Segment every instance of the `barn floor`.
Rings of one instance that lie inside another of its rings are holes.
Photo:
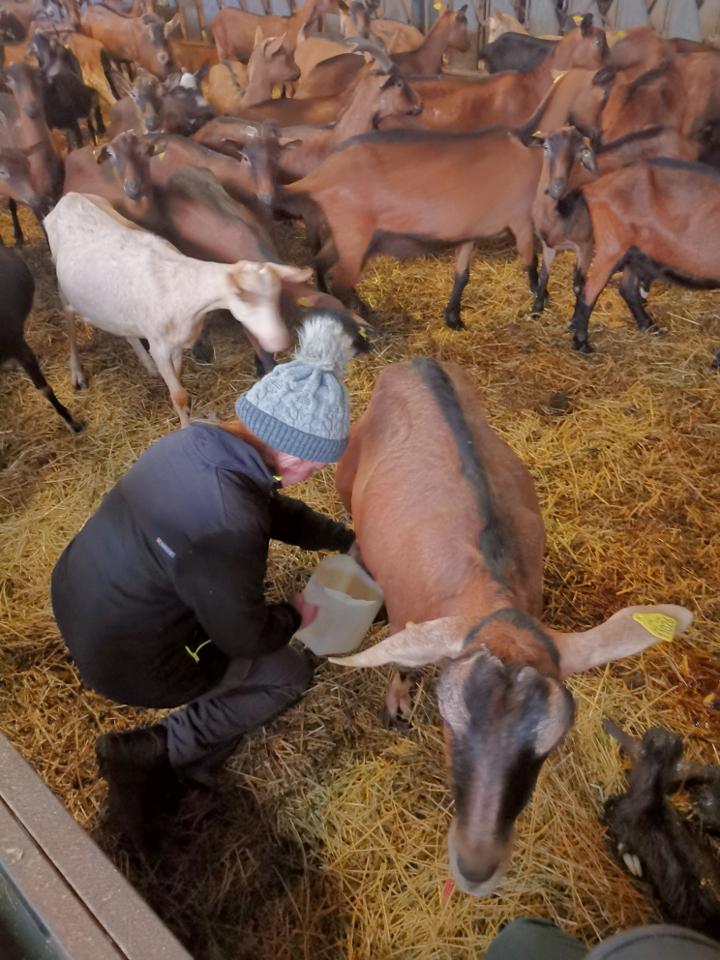
[[[467,331],[449,332],[440,321],[452,280],[449,260],[371,263],[361,292],[380,314],[375,353],[354,362],[349,380],[355,417],[362,411],[382,366],[419,353],[459,362],[471,372],[498,431],[526,461],[536,481],[547,525],[546,618],[556,628],[587,627],[629,603],[673,601],[697,612],[688,636],[570,683],[579,707],[576,729],[544,769],[533,802],[520,818],[513,866],[498,895],[482,901],[442,890],[447,875],[444,840],[451,802],[445,783],[431,674],[421,683],[412,732],[404,738],[379,724],[386,671],[357,672],[323,664],[304,704],[246,741],[230,762],[218,792],[188,795],[155,861],[142,861],[117,845],[100,824],[104,793],[94,762],[93,740],[101,731],[131,727],[150,716],[115,706],[81,689],[52,621],[47,583],[54,560],[106,491],[154,439],[177,427],[163,383],[149,378],[125,343],[89,328],[80,349],[91,387],[74,396],[67,373],[65,340],[48,252],[26,217],[32,240],[24,251],[39,284],[27,335],[58,395],[89,428],[74,438],[18,370],[0,374],[0,554],[3,563],[0,590],[0,727],[199,960],[410,960],[478,957],[503,921],[519,915],[545,915],[586,942],[654,916],[651,903],[612,861],[598,816],[602,801],[623,783],[622,762],[600,726],[605,714],[637,733],[658,722],[685,735],[690,755],[716,762],[720,715],[708,704],[720,678],[716,657],[720,611],[720,389],[709,363],[720,340],[719,296],[657,287],[650,306],[666,334],[659,337],[637,334],[613,290],[604,295],[591,328],[596,353],[587,359],[569,349],[570,261],[564,258],[551,281],[552,301],[543,320],[529,320],[526,282],[509,245],[497,245],[476,258],[466,300]],[[235,396],[253,380],[249,351],[235,326],[213,323],[217,360],[211,368],[188,363],[184,379],[200,413],[230,414]],[[304,582],[317,557],[284,546],[274,550],[270,589],[281,597]],[[340,516],[330,469],[301,492],[313,505]],[[2,215],[0,229],[10,243],[9,221]]]

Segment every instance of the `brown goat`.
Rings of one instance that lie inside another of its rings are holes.
[[[207,90],[207,98],[217,114],[242,116],[245,109],[272,98],[274,93],[279,93],[284,84],[292,83],[299,78],[300,72],[291,52],[284,46],[285,36],[264,38],[258,27],[255,46],[247,65],[234,61],[223,60],[209,71]]]
[[[260,16],[235,8],[225,7],[213,19],[210,26],[220,59],[233,59],[248,60],[254,47],[256,30],[261,29],[263,37],[275,37],[286,34],[286,46],[290,51],[294,50],[299,30],[324,14],[337,12],[336,0],[305,0],[292,16],[286,17],[271,15]]]
[[[720,173],[708,166],[670,158],[656,158],[623,168],[584,186],[568,202],[586,205],[594,239],[592,262],[577,300],[572,322],[574,348],[586,353],[592,352],[588,337],[588,321],[598,297],[615,271],[629,267],[641,275],[646,293],[650,282],[658,276],[691,287],[713,289],[720,286],[720,259],[715,244],[709,241],[720,227]],[[638,325],[648,328],[654,324],[640,301],[633,310]]]
[[[590,69],[600,67],[607,53],[604,31],[592,27],[592,16],[585,16],[581,25],[568,33],[559,41],[552,54],[531,71],[524,73],[511,71],[500,73],[472,82],[447,77],[441,79],[412,81],[424,104],[423,114],[416,118],[397,119],[386,125],[470,131],[496,124],[519,125],[531,115],[552,85],[554,72],[576,68]]]
[[[632,655],[655,643],[653,615],[672,633],[688,628],[693,614],[679,606],[626,607],[592,630],[566,634],[550,628],[541,621],[545,536],[539,505],[528,469],[490,427],[472,381],[459,367],[421,358],[384,367],[366,411],[352,429],[349,445],[337,469],[337,488],[352,517],[363,562],[383,589],[391,636],[368,650],[333,662],[362,667],[393,663],[406,670],[439,662],[438,697],[456,812],[448,836],[449,863],[456,882],[466,892],[483,896],[493,891],[508,864],[515,819],[528,802],[542,764],[574,722],[574,703],[562,680],[616,658]],[[409,702],[395,697],[399,684],[396,676],[389,705],[397,717],[407,718]]]
[[[467,29],[466,4],[456,11],[446,10],[436,21],[418,48],[409,52],[393,54],[391,58],[400,74],[407,76],[431,76],[440,72],[444,53],[450,49],[466,51],[470,44]],[[296,96],[302,98],[341,92],[366,66],[363,59],[356,54],[345,53],[322,62],[298,85]],[[379,44],[376,40],[359,47],[373,53],[377,50]]]
[[[135,64],[153,74],[163,81],[166,77],[172,64],[167,42],[167,38],[178,21],[177,16],[166,24],[153,14],[146,14],[140,17],[125,17],[97,4],[89,7],[81,16],[82,29],[85,34],[102,43],[109,55],[119,62]]]
[[[318,230],[318,214],[330,231],[316,261],[320,282],[324,283],[329,272],[335,294],[346,303],[355,303],[353,290],[367,258],[374,253],[388,253],[400,257],[416,256],[442,246],[456,247],[455,280],[453,291],[445,311],[445,321],[450,327],[461,328],[460,303],[475,241],[510,229],[534,293],[537,280],[535,248],[531,211],[541,166],[541,150],[527,147],[507,129],[496,128],[467,134],[432,131],[392,131],[353,138],[329,156],[310,175],[278,192],[278,208],[303,217],[311,229]]]
[[[576,263],[573,285],[577,296],[582,286],[593,254],[593,232],[586,206],[565,198],[574,190],[598,176],[603,176],[623,166],[654,156],[671,156],[687,160],[697,160],[700,145],[685,138],[672,128],[655,126],[645,128],[593,150],[590,141],[573,127],[561,129],[548,136],[538,135],[537,139],[544,144],[544,161],[532,212],[535,229],[542,242],[542,260],[533,312],[540,312],[545,306],[548,277],[558,250],[575,251]],[[641,329],[646,329],[648,325],[635,309],[639,299],[638,278],[632,271],[626,270],[619,290],[630,307]]]
[[[352,95],[332,126],[326,127],[304,126],[283,128],[283,134],[290,142],[287,149],[281,150],[278,171],[280,181],[288,183],[306,176],[322,162],[336,146],[351,138],[376,128],[383,119],[400,114],[416,115],[421,111],[422,105],[419,98],[404,78],[395,73],[386,74],[377,70],[362,76],[353,89]]]
[[[162,187],[177,170],[188,167],[206,168],[212,173],[232,197],[260,214],[271,201],[274,193],[278,148],[276,138],[261,131],[254,138],[249,138],[241,150],[236,147],[234,160],[178,136],[166,136],[145,140],[153,183]],[[68,155],[66,166],[65,192],[89,192],[105,197],[123,215],[133,219],[125,206],[124,193],[111,166],[107,152],[84,148]],[[129,180],[136,178],[130,173]]]
[[[701,139],[706,130],[720,123],[720,55],[715,52],[670,56],[653,68],[634,77],[631,70],[620,71],[614,78],[611,73],[600,120],[600,135],[603,141],[615,140],[644,126],[660,124],[676,128],[683,136]]]

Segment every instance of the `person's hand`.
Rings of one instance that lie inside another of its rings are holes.
[[[311,624],[315,620],[319,608],[315,605],[311,604],[306,601],[301,593],[295,593],[290,602],[301,615],[301,624],[299,629],[303,629]]]

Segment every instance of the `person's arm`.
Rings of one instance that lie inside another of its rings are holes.
[[[276,495],[271,500],[271,538],[309,550],[328,550],[347,551],[355,540],[354,532],[343,524],[318,513],[301,501],[286,496]]]
[[[264,582],[267,560],[267,541],[259,531],[222,532],[209,535],[197,541],[175,559],[174,582],[179,597],[195,614],[206,635],[229,657],[255,658],[272,652],[287,644],[301,624],[301,614],[289,603],[266,604],[264,593]]]

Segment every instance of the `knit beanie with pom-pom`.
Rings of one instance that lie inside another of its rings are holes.
[[[317,313],[307,319],[299,330],[299,345],[292,361],[277,366],[237,399],[235,407],[237,415],[247,428],[269,447],[306,460],[324,463],[338,461],[347,446],[349,427],[349,400],[347,390],[342,381],[347,364],[356,352],[352,339],[340,321],[330,313]]]

